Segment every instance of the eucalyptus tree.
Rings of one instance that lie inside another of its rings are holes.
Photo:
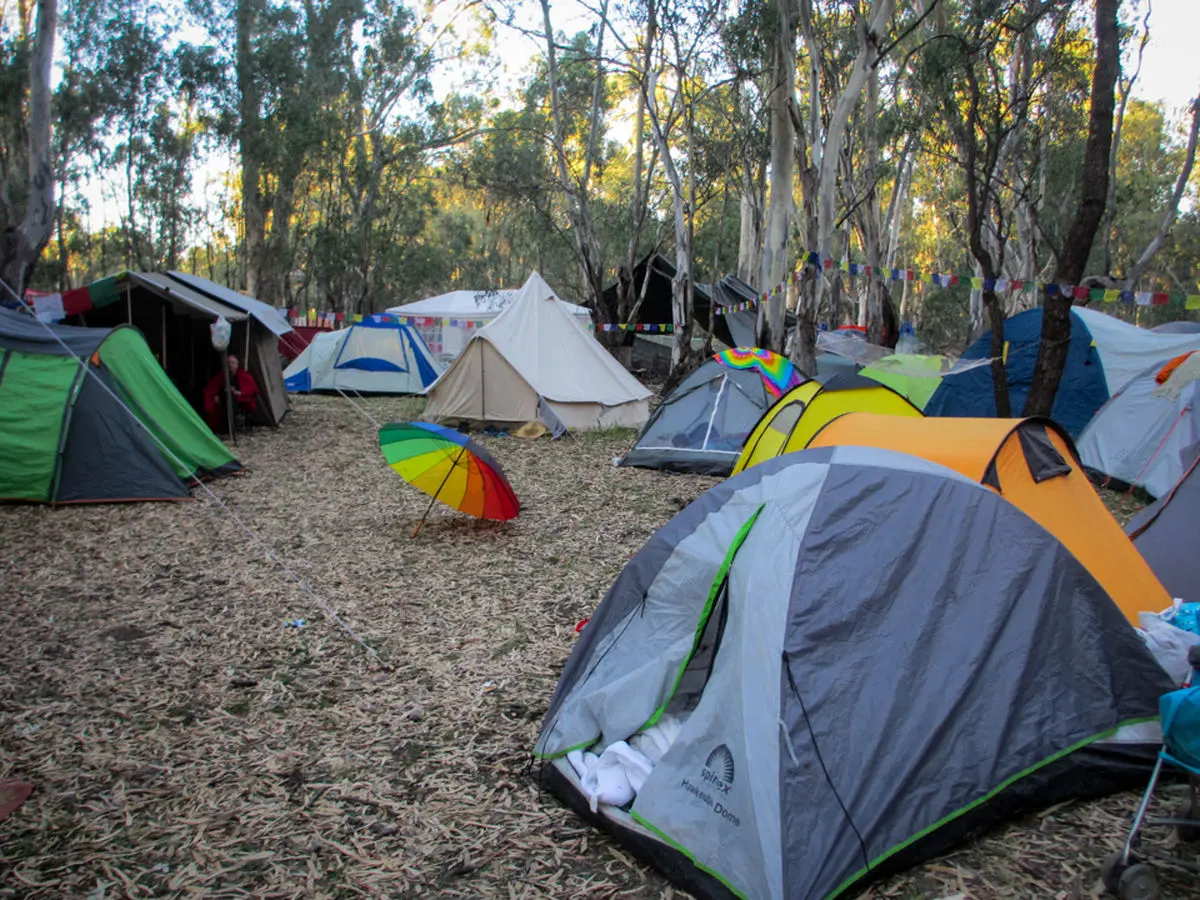
[[[22,295],[30,275],[52,233],[55,216],[53,163],[51,141],[51,72],[58,12],[57,0],[40,0],[33,6],[22,5],[15,32],[10,31],[10,20],[5,16],[0,32],[0,43],[5,47],[4,64],[0,67],[3,95],[0,99],[0,122],[5,138],[0,147],[0,276],[13,292]]]

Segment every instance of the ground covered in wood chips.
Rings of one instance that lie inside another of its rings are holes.
[[[666,881],[534,788],[527,754],[580,620],[589,615],[625,562],[651,534],[715,480],[611,467],[633,434],[614,432],[558,441],[484,437],[523,501],[523,513],[511,524],[482,524],[437,506],[417,538],[409,536],[427,501],[383,465],[372,424],[414,417],[420,400],[301,398],[283,426],[241,436],[234,447],[249,471],[210,485],[227,510],[199,490],[197,502],[61,508],[0,506],[0,778],[21,778],[37,786],[26,804],[0,825],[0,897],[556,897],[682,897]],[[872,898],[1095,897],[1099,861],[1119,845],[1137,796],[1125,794],[1097,803],[1074,803],[1024,818],[949,855],[868,890]],[[379,656],[369,655],[241,529],[235,516],[284,559]],[[1165,878],[1164,898],[1200,895],[1187,877]]]

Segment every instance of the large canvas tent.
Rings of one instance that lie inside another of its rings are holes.
[[[428,391],[427,417],[513,425],[535,420],[543,403],[548,409],[549,416],[569,428],[588,429],[615,425],[640,426],[647,420],[650,391],[639,383],[589,334],[579,327],[573,316],[538,273],[534,272],[506,310],[472,337],[467,346]]]
[[[373,393],[420,394],[436,380],[441,367],[415,329],[388,315],[369,316],[345,329],[318,333],[284,372],[286,388],[293,392],[336,390]]]
[[[1200,443],[1188,449],[1185,455],[1186,465],[1178,481],[1154,503],[1144,508],[1125,527],[1137,549],[1171,596],[1190,602],[1200,602],[1200,555],[1196,551],[1196,536],[1200,529]]]
[[[936,854],[1019,811],[1127,787],[1131,772],[1103,741],[1121,727],[1156,717],[1159,694],[1174,687],[1118,608],[1073,554],[1029,517],[981,484],[918,457],[874,448],[835,447],[774,458],[712,488],[655,534],[626,566],[592,616],[562,671],[536,743],[544,785],[699,898],[830,898]],[[640,763],[629,799],[614,805],[586,791],[575,763],[591,771],[585,751]]]
[[[1077,306],[1072,307],[1068,352],[1051,416],[1073,436],[1078,436],[1105,402],[1146,368],[1156,362],[1200,348],[1200,333],[1159,333],[1142,329],[1099,311]],[[1042,310],[1036,307],[1005,320],[1006,368],[1012,412],[1019,414],[1024,407],[1030,388],[1042,332]],[[996,410],[991,367],[981,367],[945,377],[924,409],[928,416],[995,417]],[[991,333],[987,332],[964,353],[962,359],[986,359],[991,357]]]
[[[188,497],[187,480],[233,472],[241,466],[186,402],[157,363],[138,330],[127,326],[110,329],[51,326],[0,308],[0,499],[55,503],[179,499]]]
[[[807,447],[866,446],[908,453],[950,468],[1002,495],[1050,533],[1081,562],[1133,624],[1141,611],[1157,611],[1169,604],[1169,598],[1091,486],[1068,435],[1050,420],[1035,418],[1016,420],[900,417],[855,411],[832,420],[809,441]]]
[[[805,448],[812,437],[829,421],[848,412],[859,411],[877,412],[895,416],[922,416],[921,411],[903,396],[885,385],[857,374],[843,374],[824,381],[809,380],[790,391],[764,413],[749,435],[733,469],[733,475],[773,457]]]
[[[772,352],[755,348],[735,348],[716,354],[684,379],[662,402],[648,421],[631,449],[621,460],[622,465],[715,475],[729,475],[750,431],[762,415],[783,393],[798,385],[801,378],[790,361]]]
[[[435,357],[443,364],[448,364],[462,351],[474,333],[494,320],[513,301],[519,289],[500,289],[496,290],[455,290],[432,297],[389,308],[386,312],[406,317],[408,325],[417,329]],[[590,311],[585,307],[563,302],[581,328],[591,329],[592,323]]]
[[[1184,454],[1200,440],[1200,353],[1181,360],[1160,360],[1130,381],[1105,404],[1084,430],[1079,439],[1079,449],[1084,465],[1104,480],[1113,480],[1120,485],[1140,487],[1153,497],[1161,497],[1177,483],[1189,461]]]
[[[238,355],[259,386],[261,394],[256,414],[261,424],[279,424],[289,407],[278,350],[278,338],[292,330],[285,317],[272,307],[200,277],[175,273],[149,273],[125,272],[50,298],[38,297],[36,303],[38,314],[52,320],[63,319],[67,324],[96,327],[114,327],[124,323],[138,327],[155,357],[185,398],[197,409],[202,409],[204,388],[211,378],[221,372],[225,356],[212,349],[210,326],[220,315],[233,326],[229,352]]]

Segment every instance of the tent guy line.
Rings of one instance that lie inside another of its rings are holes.
[[[227,504],[200,479],[194,480],[212,500],[261,548],[263,552],[307,594],[315,601],[318,606],[373,658],[379,659],[379,654],[347,623],[337,613],[297,572],[293,570],[273,548],[241,519]],[[4,279],[0,278],[0,284],[67,352],[81,368],[86,377],[94,377],[86,362],[68,346],[48,324],[38,319],[32,306],[18,296]],[[126,403],[99,378],[94,379],[153,440],[174,463],[182,468],[186,468],[181,459],[150,429],[132,412]]]

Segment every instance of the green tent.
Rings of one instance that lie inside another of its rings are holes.
[[[154,358],[139,331],[131,327],[104,329],[48,326],[22,314],[0,309],[0,500],[61,503],[70,502],[177,499],[188,497],[187,481],[203,477],[226,474],[242,467],[183,398]]]
[[[894,354],[880,359],[858,373],[889,387],[904,396],[918,408],[924,410],[925,406],[942,381],[941,374],[948,370],[951,364],[948,358],[936,355]]]

